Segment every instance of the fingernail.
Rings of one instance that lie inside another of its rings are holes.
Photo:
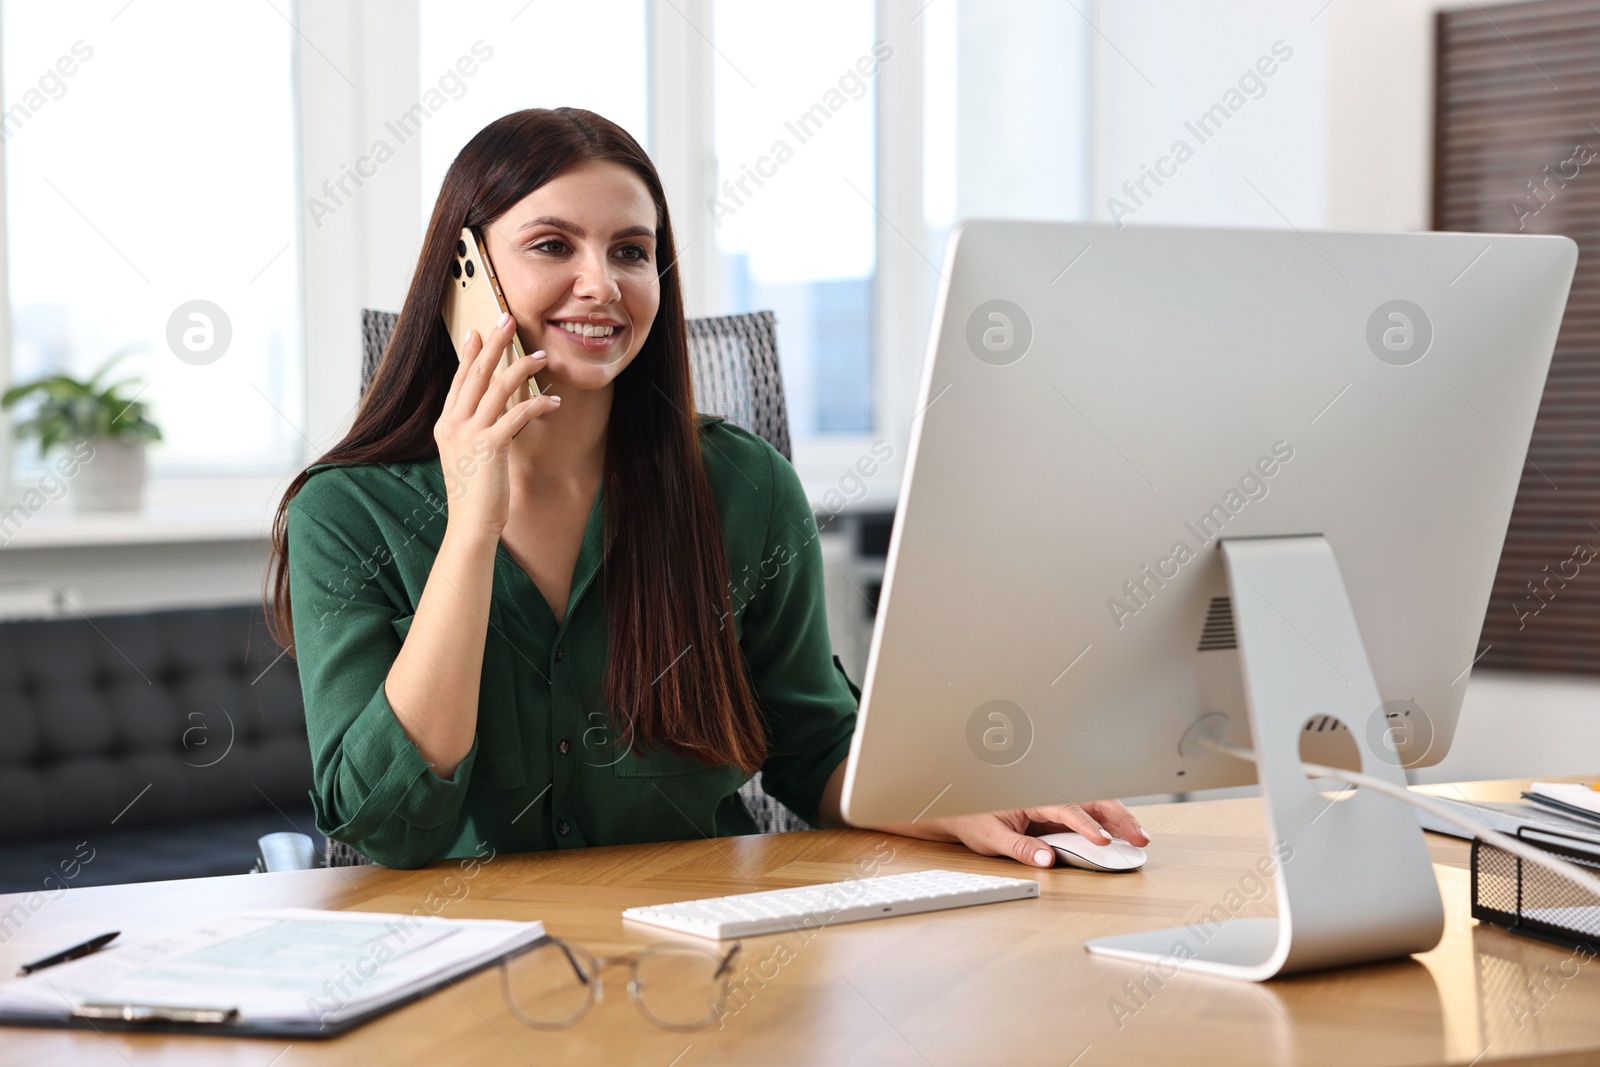
[[[1045,849],[1041,849],[1036,851],[1033,858],[1035,863],[1040,866],[1049,866],[1052,862],[1052,855],[1050,851]]]
[[[469,326],[464,332],[462,340],[463,345],[469,342],[473,332]]]
[[[550,398],[552,405],[558,406],[561,402],[561,397],[553,395]]]
[[[510,322],[512,317],[509,312],[504,312],[501,317],[498,324],[501,328]]]
[[[531,354],[532,358],[540,359],[545,358],[546,354],[544,350],[538,350]]]

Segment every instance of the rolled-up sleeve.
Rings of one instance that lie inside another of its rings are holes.
[[[396,718],[383,686],[403,641],[397,625],[411,610],[395,604],[378,576],[389,555],[376,522],[355,498],[341,501],[326,472],[310,480],[288,510],[290,588],[295,646],[313,762],[313,803],[319,832],[350,844],[377,862],[392,867],[416,867],[437,857],[455,836],[477,751],[477,741],[449,779],[437,777]]]
[[[816,823],[823,791],[834,769],[848,754],[860,695],[833,654],[827,625],[821,552],[814,515],[796,472],[776,451],[768,447],[773,498],[759,577],[761,584],[745,615],[742,644],[756,694],[768,720],[769,754],[762,768],[762,788],[809,822]]]

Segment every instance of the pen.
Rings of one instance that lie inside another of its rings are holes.
[[[103,948],[118,936],[121,931],[111,931],[57,953],[24,965],[17,972],[20,977],[43,969],[91,954]]]

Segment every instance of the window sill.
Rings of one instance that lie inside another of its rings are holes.
[[[0,551],[17,551],[118,546],[263,541],[270,535],[270,522],[285,479],[265,477],[210,479],[156,477],[147,484],[144,507],[136,512],[79,513],[72,509],[68,500],[53,501],[33,512],[15,499],[0,505]]]
[[[161,510],[128,513],[37,515],[6,537],[6,526],[0,516],[0,551],[9,551],[109,546],[267,540],[270,532],[270,522],[262,517],[247,515],[240,508],[218,507],[210,509],[195,509],[189,513]]]

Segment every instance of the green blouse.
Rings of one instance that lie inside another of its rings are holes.
[[[602,686],[608,646],[600,549],[603,491],[596,494],[573,575],[567,611],[560,626],[537,587],[501,545],[497,550],[474,744],[449,780],[436,776],[403,730],[385,696],[384,681],[409,628],[446,528],[446,492],[438,456],[405,464],[319,465],[288,508],[289,570],[295,641],[313,761],[316,827],[387,866],[412,867],[440,858],[480,854],[485,842],[501,853],[755,833],[757,828],[736,792],[749,777],[735,767],[708,767],[663,750],[641,755],[613,744]],[[701,417],[702,454],[725,534],[736,634],[767,725],[769,755],[762,769],[765,790],[814,823],[827,779],[848,751],[859,695],[832,654],[825,616],[821,559],[813,513],[793,468],[765,441],[718,418]]]

